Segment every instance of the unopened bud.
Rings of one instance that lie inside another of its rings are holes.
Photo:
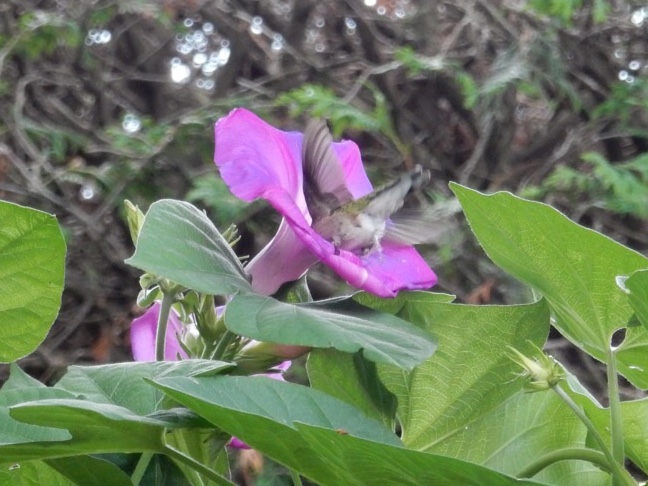
[[[544,353],[537,346],[538,356],[531,358],[524,355],[514,348],[508,347],[514,354],[511,359],[524,369],[519,375],[526,378],[525,390],[530,392],[547,390],[554,387],[564,376],[563,370],[554,358]]]

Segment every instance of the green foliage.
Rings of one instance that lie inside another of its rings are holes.
[[[565,24],[570,25],[574,16],[582,6],[583,0],[531,0],[528,5],[532,9],[541,14],[555,18]]]
[[[633,82],[621,81],[614,83],[611,87],[610,93],[604,101],[596,107],[593,112],[593,116],[598,119],[605,118],[615,118],[624,128],[637,130],[637,135],[645,134],[645,130],[642,130],[640,126],[635,128],[637,117],[637,111],[648,111],[648,81],[639,76],[634,78]]]
[[[442,71],[448,67],[447,63],[444,59],[437,57],[427,57],[417,54],[411,46],[404,46],[396,51],[394,54],[395,59],[407,68],[410,75],[414,76],[423,72],[438,72]]]
[[[436,349],[435,341],[431,334],[422,331],[405,321],[387,314],[372,311],[351,301],[339,299],[315,303],[291,304],[280,302],[270,297],[254,295],[238,295],[228,304],[225,314],[225,325],[233,332],[260,341],[284,344],[326,348],[331,347],[352,353],[362,350],[363,355],[368,359],[377,362],[388,363],[401,368],[410,369],[431,355]],[[294,319],[293,325],[289,327],[285,326],[285,315],[292,315]]]
[[[80,26],[75,22],[64,20],[58,16],[40,10],[36,12],[29,12],[22,15],[18,21],[19,32],[15,50],[17,54],[32,60],[53,53],[59,45],[77,47],[83,40],[83,34],[80,30]]]
[[[555,315],[555,326],[574,343],[601,361],[608,361],[607,352],[613,333],[618,329],[627,325],[632,315],[632,310],[623,293],[616,286],[617,275],[628,275],[637,270],[648,267],[648,259],[593,231],[576,225],[556,210],[544,204],[526,201],[504,192],[486,196],[454,184],[451,188],[458,196],[472,229],[493,261],[518,279],[541,293],[549,302]],[[635,332],[633,345],[626,342],[621,346],[619,357],[620,372],[639,387],[648,387],[648,362],[645,357],[637,361],[636,351],[648,347],[648,335]],[[633,352],[631,356],[624,356],[625,345]]]
[[[613,164],[600,154],[595,152],[589,152],[582,155],[582,160],[591,166],[591,171],[585,171],[563,166],[556,168],[539,188],[527,189],[526,195],[541,197],[549,193],[558,192],[568,194],[575,200],[592,199],[595,204],[619,214],[628,214],[643,218],[648,218],[648,156],[641,155],[626,162]]]
[[[438,57],[428,57],[417,54],[411,46],[406,46],[397,50],[394,55],[397,61],[407,68],[410,76],[415,76],[423,72],[436,73],[434,72],[444,73],[452,75],[460,87],[464,100],[464,106],[469,109],[474,107],[481,93],[474,78],[468,73],[452,62],[446,59]]]
[[[551,17],[556,19],[565,25],[571,25],[574,18],[583,8],[583,0],[533,0],[529,2],[529,7],[538,13]],[[611,7],[608,0],[595,0],[589,5],[594,22],[599,23],[606,21]]]
[[[369,113],[338,97],[330,88],[313,84],[307,84],[283,94],[276,99],[275,104],[280,107],[288,107],[292,117],[307,113],[314,117],[326,117],[330,123],[333,134],[338,138],[345,129],[356,129],[370,131],[383,131],[391,129],[389,120],[385,118],[384,97],[376,98],[376,106],[373,112]]]
[[[187,193],[186,198],[189,202],[201,201],[211,208],[217,227],[226,227],[234,223],[238,220],[247,212],[248,204],[233,196],[221,178],[214,174],[210,173],[199,177],[194,180],[192,189]]]
[[[47,129],[40,126],[32,125],[27,124],[27,133],[46,148],[45,152],[50,158],[51,162],[60,164],[68,161],[70,155],[78,153],[79,150],[87,146],[89,142],[88,138],[80,133],[54,127],[47,127]]]

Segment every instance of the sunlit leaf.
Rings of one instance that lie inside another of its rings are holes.
[[[503,192],[488,196],[453,183],[451,187],[459,199],[472,230],[490,258],[501,268],[539,292],[547,299],[555,316],[555,326],[571,341],[601,361],[606,361],[611,337],[616,330],[627,325],[633,313],[627,298],[616,286],[616,276],[629,275],[637,270],[648,268],[648,259],[600,234],[576,224],[550,206],[525,200]],[[648,388],[648,333],[641,326],[628,329],[626,340],[618,354],[620,371],[637,386]]]
[[[55,217],[40,211],[0,201],[0,362],[9,362],[14,361],[30,353],[42,342],[58,314],[63,288],[66,247],[64,239]]]

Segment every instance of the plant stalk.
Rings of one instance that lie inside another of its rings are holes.
[[[610,467],[613,479],[613,484],[621,486],[636,486],[636,483],[624,467],[615,460],[610,449],[595,426],[586,414],[560,386],[554,386],[553,389],[560,397],[574,412],[586,427],[600,448],[606,459]]]
[[[619,393],[618,376],[616,364],[616,348],[611,346],[608,348],[607,371],[610,418],[611,448],[612,455],[617,464],[623,466],[625,457],[624,448],[622,415],[621,402]]]
[[[138,486],[141,481],[150,462],[153,456],[153,452],[143,452],[141,455],[131,476],[131,480],[134,486]]]
[[[584,448],[565,448],[549,452],[538,459],[526,467],[516,475],[519,478],[531,478],[547,467],[557,462],[565,460],[580,460],[589,462],[595,464],[607,472],[611,472],[611,467],[604,453],[592,449]]]
[[[184,464],[198,472],[218,485],[227,486],[235,486],[233,483],[213,470],[189,456],[167,445],[166,445],[164,449],[165,454],[175,460]]]
[[[293,483],[294,486],[302,486],[302,483],[300,475],[295,471],[291,469],[290,468],[290,473]]]
[[[164,361],[165,357],[165,352],[166,336],[170,311],[174,301],[174,292],[163,291],[163,297],[160,308],[156,337],[156,361]]]

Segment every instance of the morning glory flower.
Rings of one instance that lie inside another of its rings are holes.
[[[382,250],[360,255],[336,248],[311,228],[312,219],[307,207],[303,189],[302,148],[303,133],[285,132],[271,126],[249,111],[239,108],[217,122],[215,128],[215,161],[222,177],[234,195],[245,201],[263,198],[283,216],[278,232],[268,245],[245,267],[250,276],[254,290],[267,296],[275,293],[283,283],[297,279],[318,261],[322,261],[352,286],[362,289],[381,297],[393,297],[402,289],[416,290],[427,289],[436,283],[436,276],[420,255],[412,246],[382,241]],[[333,143],[333,149],[344,171],[348,191],[357,199],[371,192],[372,187],[363,167],[359,149],[353,141]]]
[[[133,320],[131,325],[130,332],[131,345],[134,361],[155,361],[155,344],[159,313],[161,305],[157,300],[143,315]],[[165,340],[165,360],[176,360],[179,354],[182,358],[187,358],[186,354],[179,344],[178,337],[183,331],[183,325],[179,319],[177,313],[171,308]]]

